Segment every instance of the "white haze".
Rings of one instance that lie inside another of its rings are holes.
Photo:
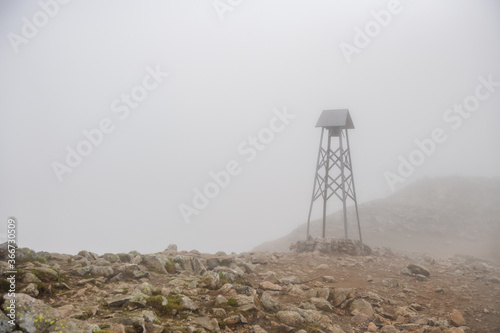
[[[3,1],[0,5],[0,214],[2,233],[10,216],[18,218],[19,245],[39,250],[72,253],[85,249],[99,253],[128,251],[157,252],[174,242],[183,250],[195,249],[206,252],[248,250],[264,241],[280,237],[307,220],[320,130],[313,127],[323,109],[349,108],[356,128],[349,133],[359,203],[390,195],[391,191],[384,177],[385,171],[397,172],[399,155],[407,156],[415,147],[414,140],[428,138],[433,128],[444,127],[448,136],[404,184],[426,177],[453,175],[500,177],[500,87],[456,131],[443,121],[444,111],[475,92],[479,75],[500,82],[500,3],[490,0],[401,1],[402,11],[393,17],[389,25],[348,63],[339,46],[342,41],[352,44],[355,26],[362,28],[373,19],[369,12],[387,8],[388,1],[243,1],[221,22],[211,1],[176,0],[154,1],[74,1],[62,6],[54,18],[15,53],[8,38],[10,31],[20,35],[24,16],[30,19],[40,8],[36,1]],[[101,119],[109,117],[117,128],[60,183],[51,166],[52,161],[64,162],[67,145],[73,147],[84,138],[80,131],[97,127]],[[222,170],[230,160],[240,161],[242,172],[187,225],[177,208],[182,202],[191,205],[194,188],[201,188],[210,181],[209,172]],[[297,117],[250,163],[236,151],[239,144],[268,125],[274,111],[285,108]],[[111,111],[112,102],[141,82],[149,65],[170,74],[124,121]]]

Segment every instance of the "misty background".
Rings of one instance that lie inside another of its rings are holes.
[[[397,173],[399,155],[406,157],[415,149],[414,140],[428,138],[434,128],[444,128],[448,137],[401,186],[426,177],[459,176],[500,177],[500,87],[455,131],[443,119],[444,111],[474,94],[480,76],[500,82],[500,3],[492,0],[401,1],[401,12],[348,63],[339,46],[343,42],[353,44],[356,26],[362,29],[373,19],[371,12],[387,9],[389,1],[242,1],[220,19],[212,1],[173,0],[163,1],[75,1],[60,6],[59,12],[15,53],[8,33],[22,34],[23,16],[30,20],[41,9],[37,1],[0,2],[0,215],[5,232],[8,216],[17,217],[20,246],[54,252],[75,253],[83,249],[98,252],[159,252],[173,242],[182,250],[241,252],[282,236],[306,221],[313,183],[320,130],[314,127],[322,110],[349,108],[356,129],[349,132],[358,203],[389,196],[392,192],[383,175],[387,171]],[[194,187],[200,189],[211,180],[209,172],[222,171],[230,160],[239,161],[242,171],[187,225],[178,209],[181,203],[192,205]],[[81,130],[97,128],[103,118],[109,118],[116,128],[60,183],[51,164],[55,161],[65,163],[67,145],[74,148],[84,137]],[[284,110],[297,117],[248,163],[236,147],[268,125],[274,110]],[[148,67],[168,72],[168,76],[124,120],[111,110],[111,103],[142,83]]]

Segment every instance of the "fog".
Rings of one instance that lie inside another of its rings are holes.
[[[1,1],[0,6],[0,159],[0,232],[4,239],[9,216],[18,220],[18,243],[39,251],[74,253],[84,249],[96,252],[157,252],[174,242],[182,250],[242,252],[283,235],[307,221],[320,133],[314,126],[322,110],[349,108],[355,127],[349,137],[359,203],[382,198],[419,179],[452,175],[500,177],[500,3],[494,0],[396,1],[196,1],[71,1]],[[407,175],[401,175],[397,168],[419,148],[415,141],[427,143],[428,150]],[[209,197],[199,198],[209,183]]]

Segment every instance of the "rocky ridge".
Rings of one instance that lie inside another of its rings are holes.
[[[364,255],[359,255],[354,241],[316,239],[292,245],[293,251],[284,253],[231,253],[203,254],[197,251],[178,251],[175,244],[156,254],[142,254],[135,252],[99,255],[85,250],[73,255],[33,251],[25,248],[17,249],[16,300],[16,326],[9,325],[9,284],[5,278],[8,270],[6,249],[0,249],[1,292],[0,332],[69,332],[73,333],[186,332],[334,332],[379,332],[383,333],[414,332],[425,333],[500,332],[500,268],[491,262],[460,256],[444,259],[436,259],[423,255],[400,255],[389,250],[364,248]]]

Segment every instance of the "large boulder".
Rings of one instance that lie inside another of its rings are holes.
[[[29,333],[49,332],[51,327],[57,322],[60,316],[59,312],[43,302],[23,293],[17,293],[15,300],[16,321],[18,325],[24,332]],[[9,299],[5,299],[2,308],[7,315],[11,312],[9,307],[11,303]]]

